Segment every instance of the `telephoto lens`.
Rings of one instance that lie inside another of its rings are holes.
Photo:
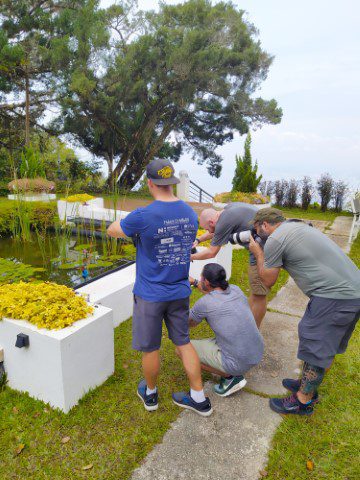
[[[233,234],[230,239],[230,243],[234,245],[238,244],[239,245],[248,244],[250,241],[251,235],[257,243],[261,243],[261,239],[257,234],[255,229],[251,229],[253,230],[250,230],[239,232]]]

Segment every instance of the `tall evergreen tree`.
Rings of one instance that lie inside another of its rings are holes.
[[[254,93],[267,74],[272,57],[262,50],[254,27],[244,19],[244,13],[229,2],[222,2],[212,5],[211,0],[190,0],[180,5],[160,4],[159,12],[133,15],[124,9],[112,21],[115,44],[104,73],[100,75],[87,68],[78,82],[69,84],[68,93],[62,98],[62,113],[58,123],[63,132],[69,132],[88,149],[106,159],[109,166],[109,178],[113,177],[123,188],[132,188],[142,176],[146,166],[153,158],[166,157],[176,161],[182,152],[189,151],[198,163],[205,164],[209,173],[216,177],[220,176],[222,159],[216,148],[233,139],[234,132],[247,133],[250,124],[280,123],[282,113],[275,100],[268,101],[255,97]],[[128,35],[129,30],[137,33]]]
[[[0,117],[4,122],[6,117],[11,120],[20,117],[24,119],[25,144],[29,146],[31,125],[38,125],[45,109],[54,104],[65,91],[63,87],[64,80],[70,82],[77,78],[86,63],[92,60],[91,56],[95,50],[107,44],[108,38],[104,11],[98,10],[98,0],[0,0],[0,63],[1,67],[0,90]]]
[[[255,193],[260,182],[261,182],[262,176],[257,177],[258,166],[256,161],[254,166],[252,165],[251,148],[251,136],[250,131],[246,138],[244,148],[244,153],[243,157],[236,155],[236,165],[235,174],[233,180],[233,191],[236,191],[248,193]]]

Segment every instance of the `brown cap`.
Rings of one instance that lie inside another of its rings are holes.
[[[267,208],[259,209],[256,214],[254,218],[249,222],[250,226],[258,222],[261,223],[265,221],[266,221],[270,223],[280,223],[285,221],[286,220],[281,211],[275,208],[269,207]]]

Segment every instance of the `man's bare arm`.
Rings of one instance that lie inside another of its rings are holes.
[[[189,327],[192,328],[198,326],[198,323],[193,320],[194,319],[189,318]]]
[[[191,255],[191,261],[196,260],[202,260],[207,259],[214,258],[220,250],[221,246],[210,246],[204,250]]]
[[[117,238],[125,238],[126,236],[122,229],[121,230],[120,222],[118,221],[114,221],[107,229],[107,233],[110,237]]]
[[[195,247],[199,245],[200,243],[204,242],[213,238],[214,234],[206,231],[205,233],[196,238],[196,239],[193,244],[193,247]]]
[[[261,279],[266,286],[270,288],[276,283],[278,276],[280,272],[280,268],[276,267],[277,268],[271,268],[267,269],[264,265],[264,253],[260,245],[251,237],[249,245],[249,249],[251,253],[253,253],[256,259],[258,273]]]

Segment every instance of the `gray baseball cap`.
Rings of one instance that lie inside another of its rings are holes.
[[[181,181],[178,178],[174,176],[175,171],[170,161],[165,159],[155,159],[148,164],[146,168],[146,175],[148,179],[152,180],[153,183],[157,185],[172,185],[177,184]]]

